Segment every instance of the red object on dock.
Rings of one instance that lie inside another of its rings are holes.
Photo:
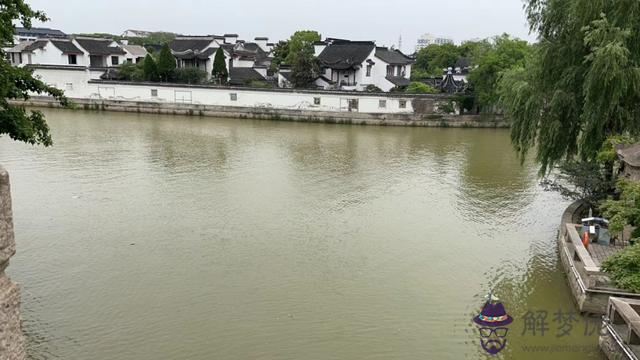
[[[582,239],[583,244],[587,250],[589,248],[590,238],[589,232],[587,231],[585,231],[583,235],[583,241]]]

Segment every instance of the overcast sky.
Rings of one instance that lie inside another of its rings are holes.
[[[317,30],[325,37],[347,38],[354,40],[376,40],[378,45],[396,45],[402,34],[403,50],[412,52],[419,34],[430,33],[453,38],[457,42],[469,39],[484,38],[504,33],[531,40],[524,15],[522,0],[287,0],[226,0],[222,1],[188,0],[54,0],[26,0],[35,9],[44,10],[51,19],[45,26],[59,29],[67,33],[98,32],[121,34],[125,29],[158,30],[194,35],[237,33],[241,39],[251,40],[257,36],[267,36],[272,41],[288,38],[296,30],[306,29]]]

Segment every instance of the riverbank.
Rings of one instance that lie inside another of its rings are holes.
[[[247,107],[239,107],[175,103],[167,103],[121,100],[93,99],[71,98],[74,105],[72,110],[101,111],[195,116],[206,117],[248,119],[286,121],[316,123],[348,124],[355,125],[434,127],[470,128],[508,128],[509,124],[503,117],[490,115],[453,115],[431,114],[379,114],[369,113],[295,110]],[[20,104],[32,107],[61,107],[54,99],[47,97],[33,97],[26,101],[14,101],[13,104]]]
[[[640,299],[640,295],[616,288],[606,273],[601,270],[600,261],[591,251],[585,248],[576,227],[580,227],[581,218],[589,206],[583,201],[576,201],[567,208],[563,214],[557,241],[560,260],[567,279],[567,283],[578,309],[582,313],[597,315],[606,315],[609,300],[612,296],[621,298],[634,299]]]

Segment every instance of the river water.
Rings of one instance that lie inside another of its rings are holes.
[[[538,188],[534,163],[521,165],[511,149],[507,130],[396,128],[46,110],[55,144],[52,148],[33,147],[0,138],[0,162],[10,171],[13,188],[15,227],[18,251],[7,272],[23,286],[23,317],[32,359],[527,359],[602,359],[597,351],[597,322],[570,314],[575,310],[556,257],[555,238],[560,216],[568,201]],[[497,357],[485,355],[471,319],[482,309],[485,294],[492,290],[515,320],[510,326],[507,348]]]

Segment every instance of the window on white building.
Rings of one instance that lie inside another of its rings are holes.
[[[112,56],[111,58],[112,62],[112,66],[113,64],[114,66],[119,64],[119,57],[117,56]]]
[[[151,89],[151,96],[153,97],[157,97],[158,95],[158,90],[156,89]]]
[[[76,65],[77,63],[77,55],[75,54],[69,54],[68,57],[68,64],[72,65]]]
[[[319,97],[314,97],[314,105],[321,105],[321,98]]]
[[[369,64],[368,66],[367,64],[366,71],[366,76],[369,77],[371,76],[372,67],[373,66]]]
[[[387,76],[394,76],[394,71],[395,67],[392,65],[388,65],[387,68]]]
[[[387,106],[387,101],[385,100],[379,100],[379,108],[386,108]]]
[[[230,96],[230,100],[233,101],[237,101],[237,93],[231,93]]]
[[[403,108],[402,109],[406,108],[407,104],[407,101],[405,100],[399,100],[399,108]]]
[[[68,91],[72,91],[73,89],[73,83],[66,83],[65,85],[65,89]]]

